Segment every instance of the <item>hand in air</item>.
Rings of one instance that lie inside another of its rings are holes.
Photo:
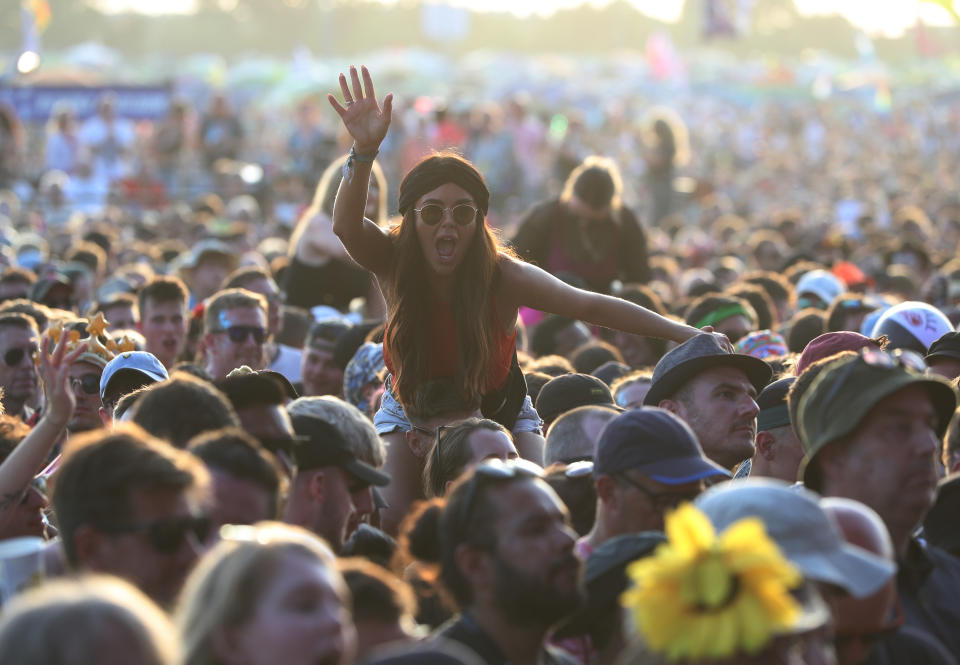
[[[64,333],[51,352],[52,339],[44,334],[38,356],[38,369],[45,393],[46,413],[57,422],[65,425],[72,416],[76,405],[76,398],[70,380],[70,369],[79,356],[88,348],[85,341],[67,354],[66,349],[68,336]]]
[[[350,66],[350,86],[346,77],[342,72],[339,77],[340,86],[344,99],[343,106],[334,95],[328,95],[328,100],[343,122],[345,127],[353,138],[358,152],[371,155],[377,151],[386,134],[390,124],[392,108],[392,93],[385,96],[382,108],[377,101],[373,83],[367,67],[362,66],[359,75],[356,66]],[[364,81],[361,87],[360,73]]]
[[[723,333],[716,332],[712,326],[704,326],[699,332],[712,334],[717,337],[723,347],[730,353],[736,353],[733,345],[727,336]]]

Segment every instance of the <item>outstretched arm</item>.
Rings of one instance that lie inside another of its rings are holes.
[[[332,95],[328,95],[329,102],[341,119],[354,141],[353,150],[356,156],[351,159],[347,177],[342,180],[338,190],[333,213],[333,232],[337,235],[352,258],[362,266],[377,274],[384,274],[390,264],[392,245],[387,233],[371,221],[364,218],[372,161],[376,155],[389,127],[392,109],[392,94],[386,95],[382,109],[376,99],[372,80],[367,69],[362,66],[363,86],[355,66],[350,67],[351,86],[348,86],[345,74],[340,74],[339,81],[344,100],[344,106]]]
[[[34,429],[17,445],[0,467],[0,523],[8,516],[10,510],[15,507],[33,478],[43,467],[54,445],[63,433],[75,409],[76,399],[69,378],[70,368],[78,356],[86,350],[86,344],[81,344],[70,353],[66,353],[67,334],[63,334],[51,355],[50,350],[51,339],[44,335],[39,358],[39,370],[46,398],[46,410]]]
[[[622,299],[576,288],[567,284],[536,266],[506,258],[502,263],[502,285],[500,292],[503,296],[515,298],[515,304],[584,321],[595,325],[640,335],[682,342],[701,332],[712,332],[712,329],[699,330],[688,325],[671,320],[647,309]]]

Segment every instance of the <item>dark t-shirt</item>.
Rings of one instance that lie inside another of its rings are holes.
[[[469,648],[474,652],[488,665],[511,665],[500,648],[486,632],[467,614],[459,616],[437,629],[433,636],[458,642]],[[579,665],[577,661],[561,650],[544,644],[543,650],[538,658],[538,665]]]
[[[645,232],[634,214],[626,206],[619,211],[619,221],[608,219],[591,222],[588,231],[582,229],[582,222],[563,204],[556,200],[537,205],[525,217],[512,241],[513,246],[521,257],[558,276],[573,275],[583,281],[590,290],[609,293],[612,281],[644,283],[650,278]]]
[[[903,626],[894,633],[873,648],[868,657],[861,665],[956,665],[956,659],[938,642],[927,634],[909,626]]]
[[[352,299],[359,297],[368,297],[370,286],[370,277],[368,271],[361,267],[335,259],[329,259],[325,264],[313,266],[303,262],[294,255],[286,272],[285,281],[286,304],[308,309],[320,305],[328,306],[343,312],[347,310]]]
[[[960,654],[960,560],[936,547],[922,544],[915,539],[909,543],[906,555],[899,565],[897,580],[898,590],[907,625],[929,634],[941,643],[951,654]]]

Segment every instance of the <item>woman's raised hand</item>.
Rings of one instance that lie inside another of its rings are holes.
[[[391,120],[392,102],[392,93],[384,97],[382,109],[377,101],[372,80],[366,67],[362,66],[359,75],[356,66],[350,66],[350,85],[342,72],[338,78],[344,99],[344,106],[332,95],[328,95],[328,100],[343,121],[344,125],[353,138],[358,152],[365,154],[375,154],[386,135]],[[364,82],[361,86],[361,73]]]

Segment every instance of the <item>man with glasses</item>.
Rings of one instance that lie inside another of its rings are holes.
[[[127,579],[162,606],[170,607],[209,534],[209,521],[203,513],[209,476],[200,461],[193,456],[149,435],[134,425],[124,423],[111,432],[90,433],[72,440],[54,477],[53,503],[66,559],[73,569],[113,574]]]
[[[263,296],[268,305],[267,316],[269,338],[265,345],[266,364],[268,368],[285,376],[292,384],[301,380],[301,357],[302,353],[299,349],[279,343],[277,337],[281,330],[283,318],[283,300],[281,292],[276,282],[268,272],[258,267],[248,267],[237,270],[226,279],[223,289],[242,288]]]
[[[38,331],[34,320],[23,314],[9,313],[0,316],[0,386],[3,390],[2,403],[6,413],[12,416],[17,416],[26,421],[32,416],[31,406],[38,397],[39,382],[34,357],[38,347]]]
[[[610,422],[603,431],[597,446],[594,468],[597,503],[596,521],[591,532],[577,543],[577,553],[584,561],[598,547],[609,539],[622,534],[646,531],[662,531],[664,513],[685,501],[692,501],[704,488],[706,480],[729,479],[730,473],[707,458],[690,427],[678,417],[664,409],[646,407],[622,414]]]
[[[76,362],[70,368],[69,379],[76,401],[76,408],[66,429],[72,434],[88,431],[102,427],[101,410],[103,406],[100,387],[102,374],[110,358],[96,353],[89,349],[78,357]]]
[[[924,375],[924,363],[917,353],[901,350],[891,353],[870,348],[829,361],[798,400],[796,426],[806,454],[800,470],[805,485],[827,497],[845,497],[862,502],[879,514],[890,533],[899,565],[898,588],[907,624],[930,633],[953,653],[960,653],[960,568],[960,562],[946,552],[917,540],[915,531],[935,499],[938,477],[936,457],[942,437],[956,406],[956,395],[950,384],[941,377]]]
[[[264,347],[267,337],[267,302],[261,295],[242,289],[228,289],[218,292],[206,301],[204,316],[204,346],[206,353],[206,372],[216,380],[225,378],[232,370],[245,365],[254,370],[264,369],[266,362]]]

